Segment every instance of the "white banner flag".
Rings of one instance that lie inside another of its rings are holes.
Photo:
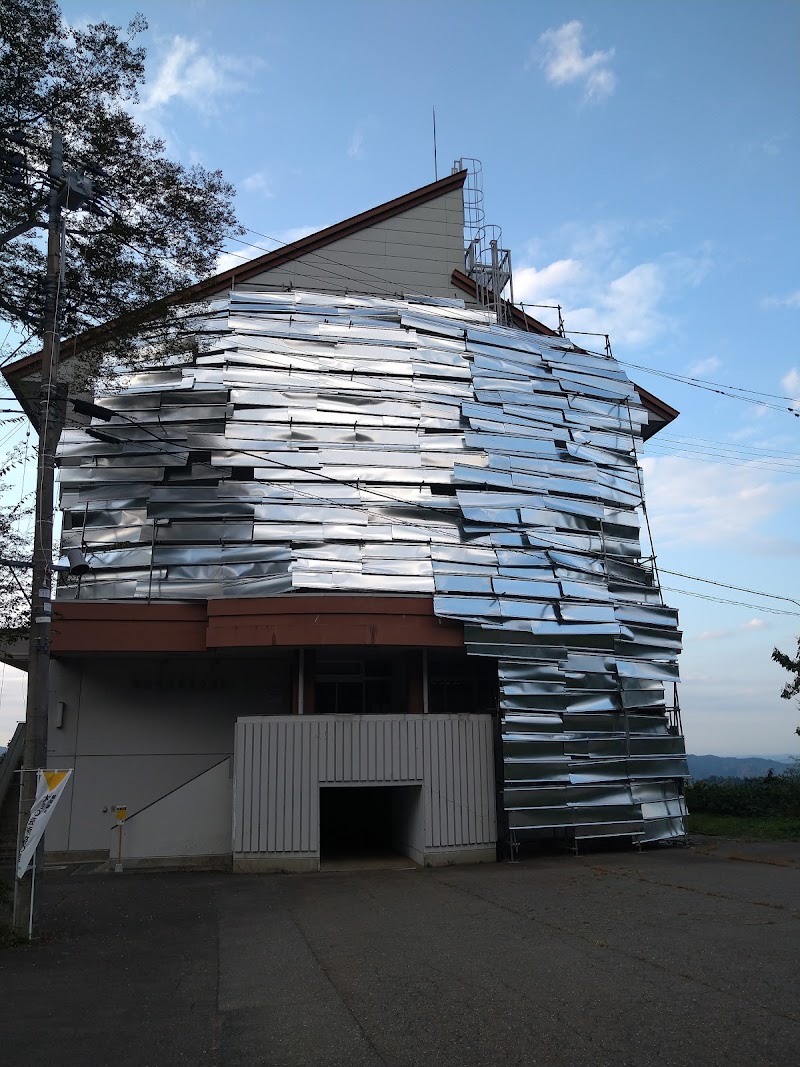
[[[45,770],[39,769],[38,774],[36,798],[26,827],[18,862],[17,878],[22,878],[30,864],[55,806],[73,770]]]

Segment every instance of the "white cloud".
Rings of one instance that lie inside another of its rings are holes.
[[[769,623],[762,619],[758,618],[754,618],[749,621],[738,625],[738,626],[705,631],[698,634],[694,635],[693,639],[699,641],[709,641],[729,638],[741,633],[746,632],[758,631],[769,628]]]
[[[659,306],[666,288],[663,268],[656,263],[648,262],[635,266],[624,274],[611,280],[604,290],[599,291],[594,306],[578,308],[570,312],[570,321],[575,329],[600,331],[609,334],[615,341],[632,346],[645,344],[661,334],[665,330],[666,321]]]
[[[583,85],[584,101],[597,102],[613,93],[616,86],[616,76],[610,68],[610,62],[614,54],[614,49],[585,53],[583,47],[583,24],[577,20],[572,20],[555,29],[548,30],[541,35],[538,42],[541,65],[549,82],[558,86],[576,83]]]
[[[655,263],[640,264],[609,280],[603,265],[571,259],[556,261],[542,268],[524,267],[514,273],[514,294],[516,303],[561,304],[567,331],[583,331],[609,334],[614,342],[634,346],[647,343],[663,332],[666,320],[659,306],[665,290],[665,279],[662,267]]]
[[[264,171],[257,171],[245,177],[241,182],[241,189],[246,192],[259,195],[265,198],[272,198],[274,194],[272,192],[268,174]]]
[[[800,288],[784,297],[766,297],[761,302],[763,308],[800,308]]]
[[[712,263],[711,249],[704,244],[688,252],[667,252],[650,261],[633,263],[626,242],[631,233],[639,235],[642,223],[602,222],[594,225],[567,224],[547,243],[557,245],[568,254],[547,264],[543,242],[531,243],[527,252],[546,263],[542,267],[524,263],[514,271],[514,295],[517,302],[562,306],[566,330],[608,334],[613,345],[641,347],[675,327],[675,318],[666,306],[670,302],[678,302],[687,288],[699,285],[709,272]],[[556,325],[553,312],[533,313],[545,323]]]
[[[181,35],[175,35],[161,48],[154,73],[150,75],[137,104],[131,107],[135,117],[158,136],[165,137],[164,119],[172,104],[181,103],[203,114],[209,115],[217,112],[220,100],[227,95],[246,90],[251,82],[244,76],[262,63],[257,58],[227,55],[202,48],[198,40]]]
[[[364,153],[365,134],[363,128],[359,126],[351,135],[348,142],[347,151],[347,155],[352,159],[360,159],[364,158],[365,152]]]
[[[713,356],[693,363],[687,370],[687,375],[694,377],[703,377],[717,370],[722,366],[722,361],[718,358]]]
[[[745,549],[763,541],[762,528],[779,513],[791,505],[800,495],[800,482],[780,479],[754,465],[746,464],[734,466],[673,456],[645,457],[642,461],[649,514],[657,550],[672,545],[680,546],[712,544],[719,549],[727,547]]]
[[[583,270],[582,264],[577,259],[562,259],[554,262],[540,269],[533,267],[524,267],[514,272],[515,302],[522,302],[554,305],[563,301],[563,293],[579,279]]]
[[[243,83],[232,74],[234,70],[240,69],[238,61],[233,57],[201,51],[197,41],[177,34],[172,40],[155,77],[142,97],[142,106],[146,111],[162,108],[174,99],[180,99],[201,110],[213,110],[218,96],[244,87]]]

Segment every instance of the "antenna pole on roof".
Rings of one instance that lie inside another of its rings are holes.
[[[433,122],[433,138],[434,158],[435,180],[438,181],[438,170],[437,147],[436,124],[436,120],[435,105],[432,110]]]

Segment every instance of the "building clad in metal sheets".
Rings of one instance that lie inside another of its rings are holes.
[[[651,561],[642,558],[637,511],[643,499],[637,454],[648,417],[635,387],[612,357],[586,352],[565,339],[497,325],[488,313],[454,300],[248,290],[215,300],[204,323],[199,354],[185,365],[133,374],[121,393],[96,400],[116,413],[94,438],[81,429],[65,432],[60,453],[65,548],[83,547],[93,568],[92,578],[60,586],[60,599],[179,601],[324,593],[430,595],[438,617],[463,622],[467,651],[497,660],[502,741],[504,832],[519,840],[563,831],[577,838],[625,833],[649,841],[684,835],[681,780],[686,774],[683,740],[666,707],[665,690],[677,679],[678,613],[663,603]],[[310,832],[302,811],[291,827],[292,848]],[[312,758],[299,722],[295,754],[301,765]],[[318,735],[320,761],[331,743]]]

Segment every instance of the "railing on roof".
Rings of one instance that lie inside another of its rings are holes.
[[[466,243],[465,258],[465,273],[476,282],[476,296],[479,303],[495,315],[499,324],[509,326],[513,325],[511,306],[513,302],[513,286],[510,250],[502,248],[502,232],[499,226],[486,224],[483,202],[482,166],[479,160],[467,156],[453,162],[453,173],[467,169],[467,177],[464,186],[464,210]]]

